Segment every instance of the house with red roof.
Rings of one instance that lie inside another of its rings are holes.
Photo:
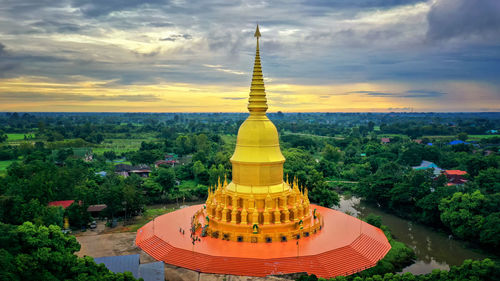
[[[468,180],[463,176],[467,174],[467,172],[466,171],[458,170],[444,170],[443,173],[447,178],[448,180],[448,186],[456,185],[460,185],[466,183]]]
[[[382,144],[386,144],[390,143],[390,138],[384,137],[382,139],[381,137],[381,142]]]
[[[48,206],[59,206],[65,209],[72,205],[75,201],[76,200],[63,200],[61,201],[53,201],[48,203]]]

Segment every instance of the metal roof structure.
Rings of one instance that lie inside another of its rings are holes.
[[[145,264],[141,264],[139,267],[139,276],[145,280],[143,281],[161,281],[165,280],[164,273],[164,263],[160,261],[158,262],[154,262]]]
[[[144,264],[140,264],[140,257],[139,253],[134,255],[112,256],[94,258],[94,261],[98,264],[102,263],[111,271],[115,273],[123,273],[127,271],[132,273],[135,278],[142,278],[146,281],[163,281],[165,277],[164,276],[164,263],[160,261],[161,262],[156,262]]]
[[[114,256],[94,258],[94,261],[98,264],[102,263],[111,271],[117,273],[123,273],[127,271],[131,272],[135,278],[139,278],[139,263],[140,257],[139,253],[134,255]]]

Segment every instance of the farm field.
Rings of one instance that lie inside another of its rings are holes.
[[[99,146],[92,149],[95,154],[101,154],[105,151],[113,150],[116,153],[120,153],[132,151],[136,151],[140,148],[142,141],[156,141],[156,139],[150,138],[144,138],[142,139],[107,139]]]
[[[439,139],[444,139],[442,138],[453,139],[453,140],[457,139],[457,137],[452,135],[427,135],[420,138]],[[468,135],[468,139],[466,140],[478,140],[496,137],[500,136],[498,135],[487,135],[483,134],[485,135]]]
[[[35,139],[35,135],[32,133],[8,133],[7,136],[7,141],[15,141],[24,140],[25,136],[29,139]]]

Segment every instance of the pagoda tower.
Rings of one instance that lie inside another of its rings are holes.
[[[256,50],[255,59],[248,103],[249,116],[239,128],[235,150],[230,160],[232,164],[232,182],[228,183],[226,179],[210,189],[206,203],[206,212],[208,224],[206,234],[212,237],[226,240],[242,242],[282,242],[292,239],[298,239],[302,236],[309,236],[320,230],[322,225],[320,215],[310,209],[310,205],[307,188],[301,188],[296,180],[289,181],[284,179],[283,166],[285,159],[280,150],[278,133],[276,127],[269,119],[266,114],[268,108],[260,57],[259,44],[260,33],[258,25],[255,32],[256,42]]]
[[[220,179],[216,185],[209,188],[206,203],[183,208],[157,217],[142,227],[137,231],[136,244],[149,255],[160,261],[199,272],[248,276],[263,276],[304,272],[325,278],[350,275],[374,266],[387,254],[391,247],[383,231],[363,221],[333,209],[309,203],[307,188],[300,187],[296,179],[290,181],[283,173],[284,158],[280,150],[278,132],[266,115],[267,103],[259,51],[259,39],[261,35],[258,26],[255,33],[257,42],[255,60],[248,104],[249,116],[239,128],[235,150],[230,160],[232,164],[232,181],[228,183],[227,179]]]

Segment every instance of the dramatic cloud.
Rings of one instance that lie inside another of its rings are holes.
[[[499,0],[317,0],[239,1],[199,0],[190,1],[156,0],[107,1],[89,0],[4,0],[0,9],[0,98],[4,103],[0,110],[22,110],[18,103],[33,100],[32,111],[45,99],[54,101],[58,108],[67,103],[74,110],[100,110],[117,100],[122,100],[123,110],[197,110],[219,110],[216,101],[237,111],[244,110],[251,77],[255,43],[253,35],[256,22],[260,24],[262,36],[260,45],[263,69],[271,108],[306,111],[379,110],[413,107],[427,110],[437,110],[434,106],[447,104],[447,109],[473,110],[498,108],[500,97],[500,39]],[[33,81],[33,77],[62,88],[50,88]],[[135,97],[138,104],[147,103],[147,108],[133,107]],[[480,94],[482,98],[473,102],[468,97]],[[158,107],[152,107],[150,101],[158,102]],[[19,94],[18,101],[13,98],[14,93]]]
[[[159,41],[175,41],[181,39],[189,40],[192,39],[192,36],[188,34],[178,34],[174,35],[171,35],[167,37],[159,39],[161,40]]]
[[[4,46],[1,42],[0,44],[0,56],[4,55],[5,53],[6,55],[5,44]]]
[[[434,2],[428,14],[429,29],[427,35],[430,40],[441,40],[455,38],[469,39],[478,37],[489,40],[500,41],[500,1],[496,0],[440,0]]]

